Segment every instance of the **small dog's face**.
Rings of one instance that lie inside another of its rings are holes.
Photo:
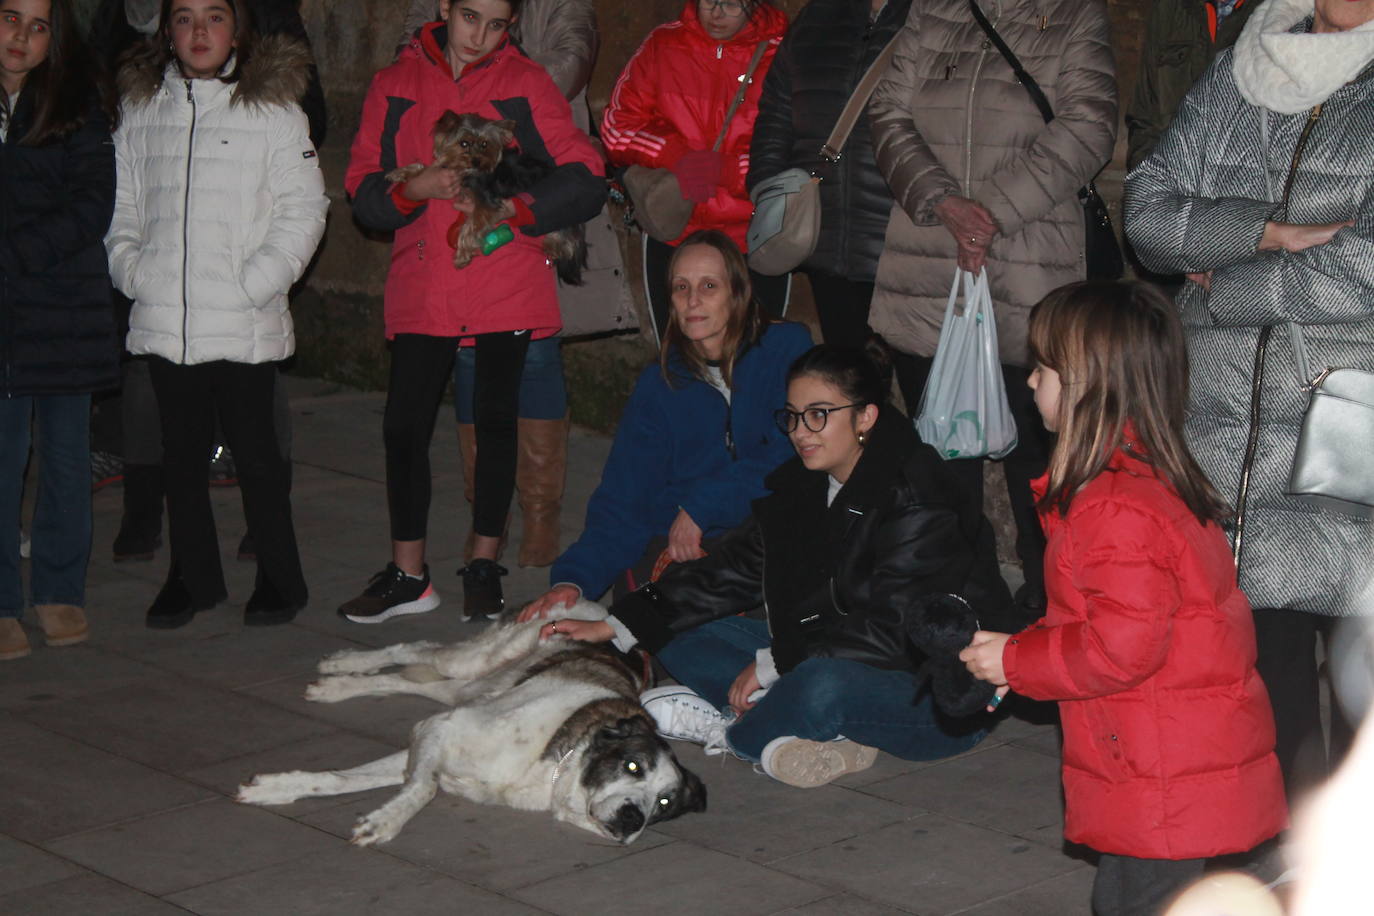
[[[500,160],[503,150],[513,142],[515,123],[509,120],[495,121],[472,113],[460,114],[449,111],[439,118],[433,129],[435,164],[462,172],[469,171],[490,172]]]
[[[681,767],[665,741],[655,733],[646,716],[621,719],[614,725],[601,728],[584,757],[581,781],[587,796],[587,816],[590,828],[619,843],[629,845],[649,825],[688,813],[704,811],[706,806],[706,790],[698,777]]]

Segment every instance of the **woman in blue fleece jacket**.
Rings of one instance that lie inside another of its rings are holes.
[[[665,547],[671,560],[679,562],[702,556],[702,543],[729,530],[748,516],[751,501],[765,494],[763,478],[792,455],[791,445],[776,427],[771,414],[786,402],[786,371],[793,361],[812,346],[809,330],[797,323],[765,321],[752,297],[747,266],[735,243],[718,230],[694,232],[677,248],[669,267],[673,320],[665,334],[659,364],[644,369],[627,404],[599,485],[588,503],[584,532],[551,566],[552,589],[524,612],[531,617],[545,606],[582,595],[596,599],[613,585],[630,591],[638,586],[633,572]]]

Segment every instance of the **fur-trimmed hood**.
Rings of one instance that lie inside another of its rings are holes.
[[[313,58],[307,45],[285,35],[271,35],[255,39],[252,55],[236,83],[232,84],[232,104],[265,105],[299,104],[308,88]],[[137,55],[123,64],[117,75],[117,84],[122,104],[138,104],[152,99],[168,78],[181,78],[177,62],[173,60],[160,70],[155,59],[144,55]]]
[[[1233,70],[1239,92],[1250,103],[1283,114],[1294,114],[1307,111],[1359,76],[1374,59],[1374,21],[1347,31],[1317,34],[1293,29],[1314,15],[1314,0],[1268,0],[1249,20],[1235,46]]]

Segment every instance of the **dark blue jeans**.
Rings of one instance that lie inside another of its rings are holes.
[[[757,704],[726,731],[731,749],[740,756],[758,762],[765,746],[776,737],[789,736],[824,741],[841,736],[908,760],[933,760],[955,755],[975,746],[987,733],[984,719],[954,720],[940,714],[912,672],[882,669],[847,659],[809,658],[781,677]],[[657,654],[660,662],[680,682],[726,712],[729,689],[742,670],[755,660],[757,650],[772,644],[765,621],[731,616],[680,634]]]
[[[519,404],[519,417],[525,419],[560,420],[568,413],[568,402],[561,350],[562,340],[556,336],[529,342],[524,367],[520,379]],[[453,369],[454,403],[457,422],[467,424],[475,423],[473,396],[476,386],[476,347],[460,347],[457,352]]]
[[[32,605],[65,604],[84,607],[84,588],[92,534],[89,432],[91,399],[89,394],[0,398],[0,617],[20,617],[25,604],[20,572],[19,527],[24,471],[31,445],[31,423],[36,425],[39,486],[33,522],[30,591]]]

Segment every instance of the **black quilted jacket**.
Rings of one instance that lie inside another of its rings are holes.
[[[971,510],[935,451],[918,440],[907,417],[886,406],[857,466],[830,506],[826,506],[827,474],[808,470],[794,457],[765,480],[773,493],[754,502],[752,517],[729,534],[705,558],[670,568],[657,583],[623,597],[611,609],[646,650],[654,653],[678,634],[708,621],[751,609],[764,601],[777,671],[785,673],[810,656],[844,658],[886,669],[915,670],[921,661],[906,637],[927,595],[957,593],[970,602],[985,629],[1016,633],[1026,621],[1014,621],[1009,592],[999,574],[991,529],[981,511]]]
[[[791,167],[804,168],[821,176],[822,228],[816,251],[805,266],[866,283],[874,279],[893,200],[876,164],[867,114],[861,116],[836,165],[823,164],[819,152],[860,78],[906,19],[911,0],[889,0],[871,24],[869,0],[813,0],[802,9],[790,27],[765,79],[750,151],[749,188]]]

